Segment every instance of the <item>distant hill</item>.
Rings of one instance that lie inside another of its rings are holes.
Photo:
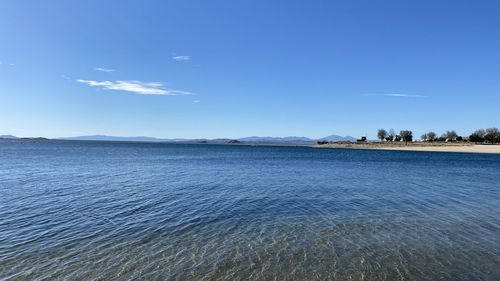
[[[0,135],[0,140],[17,141],[44,141],[49,139],[42,137],[18,137],[11,135]]]
[[[11,135],[0,135],[0,139],[18,139],[18,137]]]

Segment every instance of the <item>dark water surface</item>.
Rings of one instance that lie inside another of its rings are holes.
[[[0,279],[15,280],[125,280],[129,279],[162,280],[500,280],[500,155],[325,149],[310,148],[79,142],[55,142],[0,142]]]

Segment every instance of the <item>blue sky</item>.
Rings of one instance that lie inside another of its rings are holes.
[[[460,134],[468,134],[476,128],[500,126],[498,110],[500,103],[500,1],[291,1],[217,1],[108,1],[96,0],[74,1],[0,1],[0,134],[54,137],[99,134],[126,136],[143,135],[161,137],[241,137],[255,135],[323,137],[330,134],[375,136],[377,128],[411,129],[417,136],[430,129],[439,133],[453,128]]]

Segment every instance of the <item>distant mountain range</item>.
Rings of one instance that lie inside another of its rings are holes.
[[[284,144],[310,144],[319,141],[356,141],[356,138],[349,136],[330,135],[319,139],[313,139],[299,136],[279,137],[273,137],[267,136],[263,137],[255,136],[247,137],[236,139],[223,138],[217,139],[195,139],[175,138],[171,139],[165,138],[159,138],[143,136],[127,137],[123,137],[100,135],[89,135],[87,136],[82,136],[58,138],[58,140],[69,140],[92,141],[110,141],[133,142],[167,142],[190,143],[214,143],[218,144],[231,142],[232,143],[239,143],[272,144],[286,143]],[[19,139],[18,137],[10,135],[0,135],[0,139]],[[21,138],[24,139],[42,139],[40,138]]]
[[[315,140],[305,137],[290,136],[288,137],[263,137],[254,136],[250,137],[246,137],[238,139],[239,141],[244,142],[311,142]]]
[[[173,139],[148,137],[141,136],[135,137],[122,137],[99,135],[94,135],[90,136],[84,136],[60,138],[66,140],[81,140],[104,141],[124,141],[147,142],[186,142],[190,143],[194,142],[198,143],[202,142],[219,143],[225,143],[233,139],[228,138],[212,139],[189,139],[177,138]],[[264,137],[254,136],[235,139],[243,143],[314,143],[318,141],[356,141],[356,138],[349,136],[330,135],[326,137],[318,139],[313,139],[305,137],[296,136],[282,137],[274,137],[266,136]]]
[[[283,137],[260,137],[256,136],[241,138],[237,140],[245,142],[299,142],[303,142],[307,143],[321,141],[356,141],[356,138],[349,136],[330,135],[319,139],[313,139],[306,137],[295,136]]]
[[[95,141],[121,141],[144,142],[155,142],[176,141],[182,141],[187,139],[166,139],[150,137],[143,136],[129,137],[105,136],[107,135],[90,135],[88,136],[83,136],[69,137],[61,138],[59,139],[68,140],[72,140]]]
[[[340,141],[351,141],[355,142],[357,139],[351,136],[344,136],[335,135],[331,135],[322,138],[318,140],[321,141],[333,141],[331,142]]]
[[[58,138],[61,140],[69,140],[92,141],[111,141],[134,142],[174,142],[191,143],[195,142],[196,143],[208,142],[213,143],[226,143],[232,139],[195,139],[175,138],[171,139],[167,138],[159,138],[142,136],[130,137],[123,137],[100,135],[90,135],[88,136],[82,136],[72,137]]]

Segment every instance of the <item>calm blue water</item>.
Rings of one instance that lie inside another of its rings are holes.
[[[151,280],[500,280],[500,155],[494,155],[274,147],[78,142],[0,142],[0,279],[25,280],[39,279],[96,280],[146,279]]]

